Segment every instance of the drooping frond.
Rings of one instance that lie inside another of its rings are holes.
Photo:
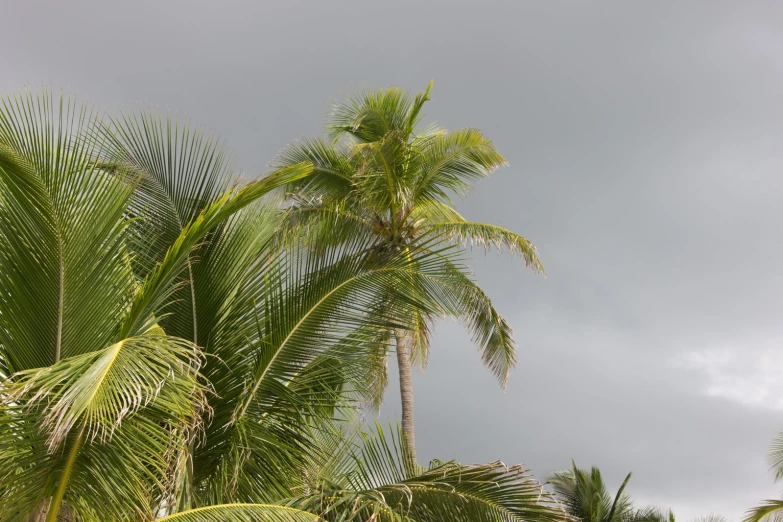
[[[98,351],[66,358],[51,367],[24,372],[3,387],[0,417],[0,512],[17,515],[30,513],[41,501],[51,497],[50,510],[76,513],[82,521],[120,520],[131,512],[142,518],[150,515],[154,498],[163,494],[170,486],[168,473],[172,457],[194,434],[204,404],[203,387],[198,381],[199,354],[195,347],[175,338],[152,334],[128,339]]]
[[[502,386],[506,384],[509,372],[516,362],[516,345],[513,338],[513,330],[506,320],[498,313],[487,296],[469,276],[465,267],[448,259],[443,259],[438,274],[428,277],[421,289],[433,303],[433,309],[438,311],[434,314],[427,314],[443,317],[452,317],[461,321],[470,331],[473,341],[480,349],[483,363],[491,370]]]
[[[476,246],[488,250],[493,247],[499,250],[506,249],[512,253],[519,254],[524,260],[527,266],[538,272],[544,273],[543,265],[539,259],[535,246],[527,239],[500,226],[477,222],[457,221],[436,223],[432,227],[433,232],[438,232],[455,241],[472,246]]]
[[[98,351],[67,358],[50,367],[20,372],[3,388],[4,404],[22,403],[29,407],[41,403],[44,407],[41,427],[49,434],[49,449],[54,452],[75,428],[82,432],[86,439],[110,440],[113,432],[126,418],[145,408],[147,414],[156,416],[162,420],[169,418],[175,422],[194,416],[194,400],[198,400],[201,387],[195,380],[200,364],[200,354],[194,346],[177,338],[155,335],[143,335],[138,337],[125,339]]]
[[[766,500],[759,506],[748,510],[742,522],[779,522],[783,521],[783,500]]]

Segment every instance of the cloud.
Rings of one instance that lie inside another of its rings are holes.
[[[710,348],[698,351],[686,352],[673,360],[674,366],[704,373],[708,379],[703,392],[710,397],[724,398],[743,405],[779,410],[783,409],[783,353],[781,349],[782,343],[777,340],[769,343],[772,347],[760,349]]]

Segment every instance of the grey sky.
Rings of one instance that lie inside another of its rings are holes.
[[[783,3],[774,1],[540,2],[282,2],[46,2],[2,0],[0,10],[0,90],[13,90],[26,84],[60,86],[107,109],[156,105],[193,118],[226,138],[248,174],[260,173],[278,150],[297,137],[316,135],[331,102],[358,87],[397,84],[416,90],[436,79],[426,117],[450,128],[475,125],[492,137],[512,165],[482,183],[460,209],[470,218],[503,224],[536,242],[550,276],[546,281],[524,271],[522,262],[493,254],[474,260],[479,279],[518,332],[522,360],[504,395],[481,364],[463,331],[451,323],[439,326],[428,372],[415,378],[418,447],[422,457],[529,464],[539,477],[576,459],[581,466],[598,465],[616,487],[626,471],[635,472],[629,490],[637,500],[674,507],[680,520],[716,511],[738,520],[746,507],[779,494],[764,464],[768,444],[783,420],[783,326],[783,213],[780,201],[783,189]],[[396,395],[392,386],[384,416],[394,415]]]

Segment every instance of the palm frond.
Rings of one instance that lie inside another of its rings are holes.
[[[129,268],[124,215],[132,191],[133,179],[109,174],[96,165],[97,150],[82,139],[99,121],[100,116],[88,107],[62,95],[58,99],[50,91],[28,92],[0,98],[0,259],[0,315],[4,318],[0,332],[0,366],[7,375],[25,369],[48,366],[63,358],[96,350],[106,345],[114,335],[118,318],[123,314],[133,281]]]
[[[429,99],[430,86],[413,99],[400,87],[396,87],[360,93],[346,102],[335,106],[329,119],[328,131],[333,141],[348,136],[360,143],[369,143],[377,141],[392,133],[398,133],[407,140],[419,118],[422,105]]]
[[[766,500],[759,506],[751,509],[747,511],[743,522],[779,522],[783,521],[783,500]]]
[[[415,465],[402,442],[403,433],[388,437],[377,424],[375,433],[364,434],[353,451],[353,466],[348,465],[340,475],[323,479],[311,494],[293,499],[288,504],[320,514],[327,520],[388,521],[421,520],[448,520],[467,522],[477,520],[512,522],[523,521],[564,521],[567,517],[544,487],[519,466],[508,467],[499,462],[482,465],[465,465],[435,462],[428,470]]]
[[[286,450],[290,459],[307,458],[306,440],[296,433],[306,432],[305,425],[354,397],[366,396],[360,380],[377,371],[377,356],[385,357],[389,341],[387,332],[403,323],[411,309],[426,308],[427,303],[417,301],[416,286],[439,269],[442,259],[431,252],[423,251],[412,257],[400,255],[369,257],[364,253],[376,240],[370,235],[355,237],[352,244],[310,255],[308,248],[290,250],[275,259],[256,283],[265,285],[263,290],[253,294],[263,297],[257,304],[256,331],[224,366],[224,383],[215,387],[228,398],[235,406],[232,416],[218,415],[207,431],[209,446],[196,457],[198,481],[204,481],[205,495],[212,499],[220,492],[224,499],[261,499],[271,491],[282,491],[291,486],[297,474],[288,472],[288,464],[280,464],[281,473],[275,477],[267,475],[263,485],[256,478],[269,447],[259,446],[266,426],[288,428]],[[410,304],[378,313],[382,299],[390,295],[396,301]],[[271,446],[280,446],[282,438],[269,434],[276,442]],[[320,390],[320,397],[316,397],[313,390]]]
[[[4,484],[0,497],[0,512],[27,514],[44,499],[53,498],[49,510],[66,509],[85,521],[121,519],[130,512],[149,517],[156,492],[159,497],[170,487],[168,470],[173,456],[195,433],[204,403],[204,389],[197,379],[199,352],[190,344],[178,339],[159,335],[146,335],[122,341],[95,352],[65,358],[51,367],[23,372],[3,386],[1,416],[5,424],[0,431],[0,483]]]
[[[506,160],[498,152],[494,144],[477,129],[463,129],[438,136],[428,141],[422,153],[420,171],[412,200],[422,198],[448,201],[452,193],[463,196],[469,192],[474,182],[487,176],[496,169],[506,164]]]
[[[670,509],[668,510],[663,509],[656,506],[648,506],[634,511],[629,518],[628,522],[675,522],[674,514]]]
[[[548,479],[547,484],[551,485],[557,498],[563,505],[570,516],[584,522],[619,522],[633,519],[634,513],[632,504],[628,496],[624,491],[631,477],[630,472],[626,477],[615,495],[610,494],[598,468],[594,467],[588,470],[578,468],[573,461],[571,469],[553,473]],[[644,513],[653,517],[658,515],[657,511],[651,511]]]
[[[139,182],[133,195],[128,215],[142,217],[134,223],[136,262],[142,277],[159,261],[187,224],[194,220],[207,206],[225,193],[238,178],[235,168],[235,161],[223,143],[215,136],[187,120],[175,119],[169,112],[165,116],[152,112],[133,112],[111,118],[95,135],[104,145],[102,149],[103,162],[114,165],[121,165],[138,173]]]
[[[783,480],[783,430],[777,434],[770,447],[768,455],[768,463],[772,472],[774,473],[776,482],[777,481]]]
[[[461,221],[448,221],[432,225],[432,231],[442,233],[447,237],[461,243],[482,248],[488,251],[492,246],[499,250],[507,249],[512,253],[519,254],[524,260],[527,266],[538,272],[545,273],[543,266],[539,258],[535,247],[529,240],[502,227],[485,223]]]
[[[229,192],[204,208],[200,214],[184,228],[178,237],[167,251],[163,259],[148,275],[142,290],[137,293],[124,320],[120,333],[120,338],[134,335],[149,328],[156,312],[158,314],[175,288],[173,284],[184,269],[192,251],[210,231],[236,213],[275,189],[311,174],[307,165],[295,165],[288,168],[279,170],[266,177],[255,181],[234,192]]]
[[[311,201],[321,201],[332,202],[346,196],[352,190],[354,167],[346,152],[340,148],[335,148],[319,139],[301,141],[284,149],[272,163],[273,168],[283,168],[291,165],[307,163],[312,164],[313,174],[307,178],[289,185],[286,190],[296,198]]]
[[[503,387],[507,382],[508,374],[516,362],[516,345],[513,338],[513,330],[506,320],[499,314],[488,297],[472,279],[467,272],[467,268],[454,259],[441,259],[440,271],[429,275],[419,288],[419,294],[423,293],[431,302],[431,309],[435,312],[421,311],[428,316],[453,317],[461,321],[469,329],[473,341],[480,349],[483,363],[489,368]]]
[[[322,520],[317,516],[307,512],[284,506],[268,504],[222,504],[193,509],[156,519],[162,522],[224,522],[228,520],[235,522],[317,522]]]

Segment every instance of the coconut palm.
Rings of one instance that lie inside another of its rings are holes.
[[[634,515],[633,505],[625,490],[631,477],[631,472],[626,476],[617,492],[613,496],[609,491],[598,468],[593,466],[589,471],[580,468],[572,461],[571,469],[554,473],[549,477],[548,482],[552,487],[556,496],[570,516],[582,522],[625,522],[631,520]]]
[[[361,231],[376,236],[376,250],[402,252],[419,248],[423,238],[432,250],[462,244],[506,248],[521,255],[528,266],[538,271],[543,270],[533,245],[526,239],[500,226],[468,221],[455,210],[452,197],[466,195],[474,183],[506,163],[492,142],[476,129],[465,129],[449,132],[434,125],[420,128],[422,106],[430,99],[431,85],[414,97],[397,87],[361,94],[336,107],[329,121],[330,142],[319,139],[302,141],[290,147],[279,156],[276,167],[288,167],[304,162],[313,163],[314,174],[289,186],[289,221],[295,229],[306,230],[320,244],[337,244]],[[510,370],[516,360],[515,347],[511,329],[473,280],[466,266],[444,262],[443,271],[459,288],[438,288],[437,293],[425,285],[419,289],[421,298],[430,301],[428,308],[413,310],[402,328],[385,331],[386,341],[395,346],[402,406],[402,424],[410,450],[415,456],[415,443],[411,364],[426,365],[431,325],[437,317],[450,316],[459,318],[468,326],[482,352],[482,359],[504,387]],[[385,353],[375,357],[381,363],[374,382],[366,388],[376,393],[377,402],[385,385]],[[394,301],[386,299],[387,306],[395,306]]]
[[[613,496],[605,484],[598,468],[592,467],[590,471],[578,468],[572,460],[572,469],[553,473],[548,482],[553,488],[557,497],[572,518],[585,522],[676,522],[675,516],[672,510],[666,510],[653,506],[635,509],[629,495],[625,491],[632,474],[626,476],[617,492]],[[728,522],[724,517],[717,515],[709,515],[694,519],[693,522]]]
[[[277,242],[278,208],[264,197],[276,188],[312,174],[311,164],[294,164],[246,184],[238,183],[229,156],[218,141],[188,124],[144,113],[108,119],[66,97],[26,92],[0,100],[0,500],[0,521],[172,521],[449,520],[558,521],[563,516],[530,475],[498,463],[476,466],[436,462],[427,470],[417,467],[399,438],[364,432],[354,412],[362,395],[359,385],[374,368],[373,357],[384,343],[380,330],[404,331],[410,314],[421,309],[434,313],[430,299],[418,299],[418,286],[461,284],[443,276],[443,264],[461,266],[449,249],[434,249],[424,239],[405,252],[368,254],[377,242],[373,234],[357,234],[337,247]]]

